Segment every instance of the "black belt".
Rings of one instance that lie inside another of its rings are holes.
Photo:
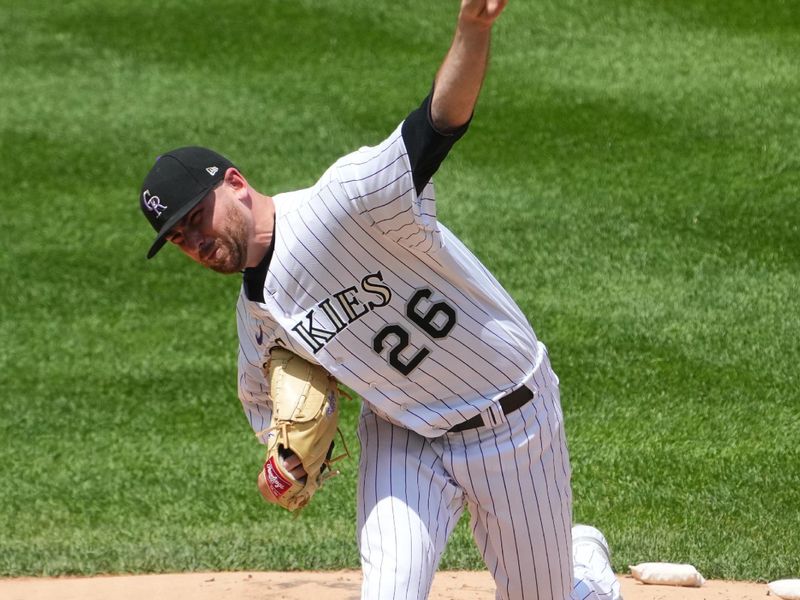
[[[500,399],[499,403],[504,415],[514,412],[523,406],[533,398],[534,394],[528,387],[524,386],[513,391]],[[447,433],[457,432],[477,428],[485,425],[484,420],[480,414],[454,426]]]

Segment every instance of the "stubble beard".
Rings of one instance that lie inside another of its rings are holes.
[[[245,268],[247,261],[247,227],[245,219],[239,212],[232,208],[228,212],[228,222],[216,241],[215,248],[203,264],[207,267],[219,273],[230,274],[241,271]]]

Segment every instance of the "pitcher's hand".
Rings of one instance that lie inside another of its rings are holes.
[[[462,0],[459,19],[464,23],[483,28],[490,28],[494,22],[506,6],[508,0]]]

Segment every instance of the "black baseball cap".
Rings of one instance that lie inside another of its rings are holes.
[[[227,169],[234,166],[228,159],[210,149],[194,146],[172,150],[159,156],[144,180],[140,194],[140,209],[157,232],[157,236],[147,255],[148,259],[153,257],[166,243],[165,237],[176,224],[185,216],[224,178]]]

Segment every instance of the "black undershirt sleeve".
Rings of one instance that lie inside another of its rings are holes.
[[[403,123],[401,131],[408,154],[412,170],[412,177],[416,192],[420,194],[445,158],[452,147],[467,131],[470,121],[451,132],[443,133],[437,130],[432,123],[430,113],[430,106],[433,90],[418,108],[410,113]]]

